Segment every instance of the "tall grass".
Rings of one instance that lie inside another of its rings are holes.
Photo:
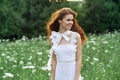
[[[0,80],[49,80],[49,77],[50,73],[47,69],[46,71],[44,67],[46,65],[49,57],[48,53],[49,53],[50,46],[48,41],[47,40],[40,37],[38,38],[34,38],[30,40],[26,39],[28,38],[23,37],[22,39],[11,42],[8,41],[10,40],[0,40]],[[88,41],[84,47],[83,50],[83,64],[81,74],[84,78],[84,80],[120,80],[120,68],[119,70],[120,64],[120,33],[116,31],[112,33],[108,33],[100,35],[89,35],[88,37]]]
[[[84,76],[85,80],[120,80],[120,71],[119,66],[120,68],[120,61],[119,63],[120,59],[120,33],[116,32],[112,33],[109,33],[97,36],[98,35],[89,35],[89,40],[86,45],[84,49],[83,50],[83,60],[82,75]]]

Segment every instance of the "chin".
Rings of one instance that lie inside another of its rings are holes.
[[[71,28],[71,26],[67,27],[68,30],[72,29]]]

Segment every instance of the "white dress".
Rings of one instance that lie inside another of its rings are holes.
[[[70,33],[68,32],[72,32],[72,37],[71,35],[70,43],[65,45],[60,45],[62,44],[58,45],[58,43],[54,48],[54,52],[56,56],[57,62],[55,74],[55,80],[74,80],[75,75],[76,61],[76,41],[77,43],[76,36],[76,32],[74,32],[70,31],[65,33],[66,34],[67,33],[68,34]],[[59,38],[60,39],[61,39],[60,36],[58,35],[61,35],[62,38],[64,36],[60,34],[60,33],[56,32],[52,32],[51,36],[50,37],[52,40],[53,44],[57,44],[54,42],[57,42]],[[80,75],[78,80],[82,80],[81,75]],[[56,37],[55,37],[54,33],[56,34],[57,33],[58,38]]]

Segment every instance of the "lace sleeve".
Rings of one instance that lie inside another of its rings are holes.
[[[72,32],[72,35],[71,44],[76,44],[77,42],[77,37],[78,33],[76,32]]]
[[[56,36],[55,38],[54,33],[56,31],[52,31],[50,37],[49,37],[51,40],[52,44],[54,44],[56,40]]]

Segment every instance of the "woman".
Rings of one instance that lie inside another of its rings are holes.
[[[52,53],[52,65],[51,76],[51,80],[81,80],[80,71],[81,71],[82,61],[82,47],[86,41],[87,39],[87,38],[83,30],[78,24],[76,20],[76,14],[72,9],[68,8],[63,8],[59,10],[52,14],[52,16],[50,20],[47,24],[48,30],[48,36],[50,39],[51,44],[52,46],[50,52],[51,55]]]

